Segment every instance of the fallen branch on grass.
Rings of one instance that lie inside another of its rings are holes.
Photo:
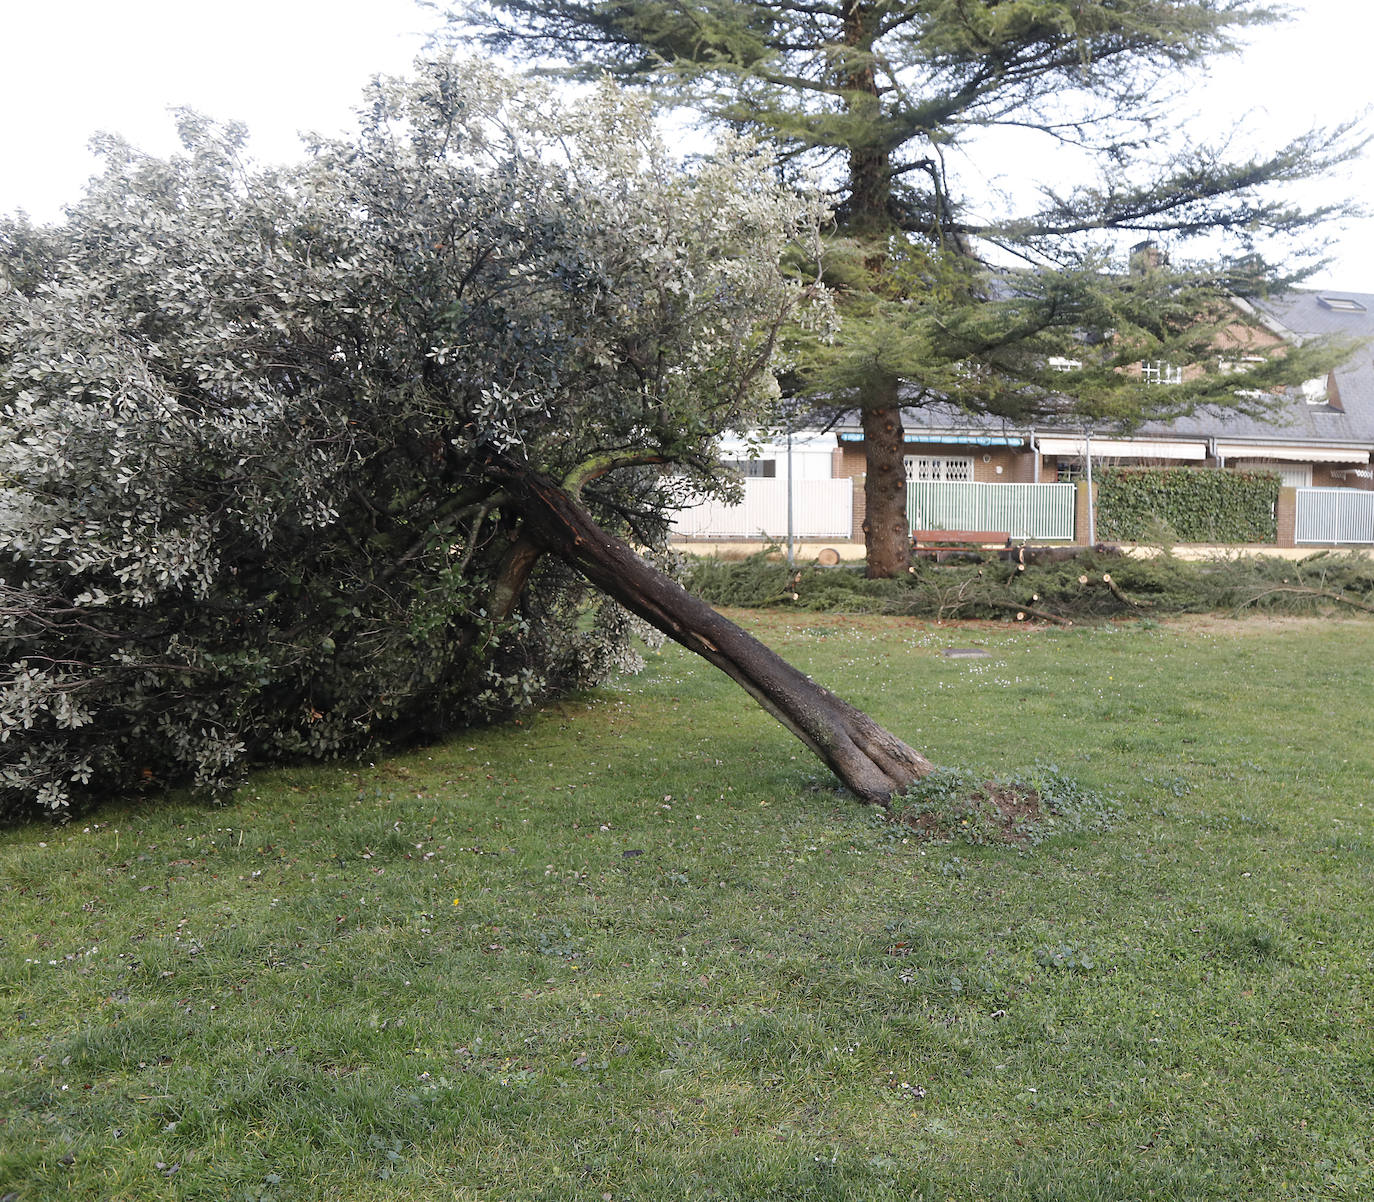
[[[1029,617],[1066,627],[1074,625],[1072,620],[1061,617],[1048,611],[1038,609],[1021,603],[1005,602],[994,600],[986,600],[981,603],[1000,609],[1017,612],[1018,620]]]
[[[1152,607],[1153,602],[1138,600],[1127,595],[1112,578],[1110,574],[1104,573],[1100,582],[1121,602],[1134,608],[1141,608]],[[1079,576],[1079,583],[1085,586],[1097,582],[1094,578],[1085,574]]]

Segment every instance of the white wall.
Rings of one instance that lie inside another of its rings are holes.
[[[832,475],[832,453],[837,445],[835,435],[805,431],[794,433],[792,440],[792,473],[794,481],[829,479]],[[785,479],[787,471],[787,446],[785,438],[773,439],[752,447],[742,438],[726,434],[720,441],[720,458],[727,460],[753,458],[752,449],[759,458],[776,460],[776,479]]]
[[[785,478],[769,479],[751,478],[743,481],[744,495],[739,505],[727,505],[715,500],[706,500],[678,511],[673,520],[673,533],[679,537],[726,538],[784,538],[788,529],[787,482]],[[794,477],[792,493],[792,533],[797,538],[849,539],[852,531],[853,481],[847,478],[813,479],[803,484]]]

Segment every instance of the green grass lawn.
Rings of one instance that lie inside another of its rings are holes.
[[[722,676],[673,647],[641,677],[385,763],[262,772],[225,808],[166,801],[114,806],[64,828],[30,826],[0,834],[0,996],[7,1021],[0,1064],[0,1197],[15,1199],[946,1199],[1031,1200],[1374,1198],[1374,749],[1373,622],[1296,620],[1052,630],[754,612],[742,618],[776,648],[938,761],[994,775],[1048,763],[1118,800],[1123,817],[1111,831],[1055,838],[1032,848],[923,843],[839,794],[818,764]],[[949,646],[986,646],[989,660],[944,659]]]

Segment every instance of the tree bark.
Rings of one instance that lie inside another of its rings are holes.
[[[540,556],[541,548],[527,536],[521,535],[511,544],[502,560],[491,594],[490,609],[493,616],[499,620],[505,620],[511,616]]]
[[[910,560],[910,533],[906,497],[905,440],[898,395],[898,381],[890,377],[866,392],[861,418],[865,441],[866,460],[864,533],[866,548],[866,575],[875,579],[890,578],[905,570]]]
[[[873,241],[874,251],[870,267],[876,278],[883,270],[887,255],[885,238],[893,229],[891,210],[891,150],[882,140],[882,109],[872,51],[882,8],[868,0],[842,0],[841,13],[846,57],[842,59],[841,75],[846,111],[867,134],[852,140],[848,150],[849,194],[841,210],[846,233]],[[909,561],[909,527],[907,522],[903,432],[897,378],[880,374],[860,388],[859,403],[864,438],[866,466],[864,535],[868,578],[891,578],[905,569]]]
[[[548,478],[530,472],[510,479],[510,491],[522,518],[523,535],[577,568],[591,583],[674,640],[720,668],[829,766],[846,787],[865,802],[886,804],[891,796],[931,770],[930,762],[863,713],[818,684],[637,555],[627,544],[600,528],[574,498]]]

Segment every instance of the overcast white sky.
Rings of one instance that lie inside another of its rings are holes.
[[[252,130],[252,149],[261,160],[294,158],[299,130],[341,131],[351,123],[350,111],[367,79],[376,72],[403,73],[437,19],[408,0],[244,0],[231,4],[201,0],[9,0],[3,24],[6,50],[0,88],[0,213],[23,209],[39,221],[57,220],[96,167],[85,144],[95,130],[115,131],[143,149],[165,154],[176,147],[168,106],[188,105],[216,118],[242,120]],[[1368,66],[1374,7],[1353,0],[1298,0],[1295,21],[1257,34],[1243,58],[1226,63],[1197,99],[1210,112],[1228,108],[1277,136],[1356,115],[1374,104],[1374,72]],[[1324,286],[1374,292],[1374,221],[1373,217],[1351,224],[1341,239],[1332,268],[1314,281]],[[1374,199],[1373,153],[1331,182],[1332,192]]]

